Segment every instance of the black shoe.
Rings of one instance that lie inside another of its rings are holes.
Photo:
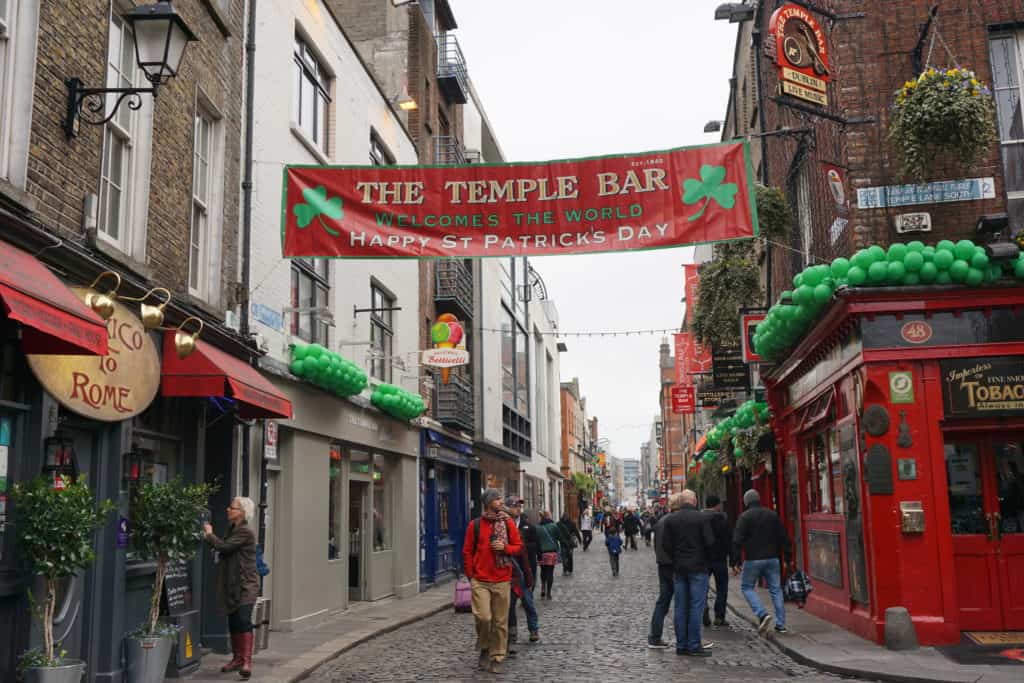
[[[781,634],[787,634],[789,633],[788,629],[784,626],[782,626],[776,625],[774,628],[775,632]]]
[[[662,639],[655,640],[649,639],[646,646],[650,649],[665,649],[669,647],[669,644]]]
[[[703,613],[702,623],[704,627],[710,627],[712,623],[709,611],[706,607]]]
[[[714,622],[714,626],[719,627],[727,627],[729,624],[727,620],[723,618],[715,618]]]
[[[508,657],[513,658],[511,657],[515,657],[518,655],[518,651],[513,649],[509,648],[507,654]]]
[[[758,631],[759,635],[764,636],[774,623],[774,619],[771,614],[766,614],[759,619]]]
[[[682,650],[684,651],[677,650],[677,655],[680,655],[692,657],[700,657],[704,658],[713,656],[709,650],[701,649],[696,651]]]

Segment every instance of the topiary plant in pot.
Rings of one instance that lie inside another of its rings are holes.
[[[16,543],[22,557],[45,582],[45,597],[40,605],[33,601],[34,611],[42,623],[43,648],[28,651],[21,657],[19,669],[25,682],[78,683],[84,670],[84,661],[66,659],[64,651],[58,651],[54,641],[53,626],[58,582],[87,568],[95,559],[93,532],[104,524],[107,517],[114,509],[113,503],[106,500],[96,503],[83,477],[76,480],[61,475],[57,480],[40,477],[30,482],[19,482],[11,488],[16,517]]]
[[[179,477],[165,483],[145,483],[136,491],[131,502],[132,517],[131,548],[142,561],[155,561],[156,567],[148,620],[126,638],[128,680],[134,683],[158,683],[164,680],[164,674],[178,630],[175,626],[159,620],[164,582],[170,563],[188,561],[196,555],[201,537],[201,519],[207,508],[208,499],[218,489],[215,485],[203,483],[184,484]]]

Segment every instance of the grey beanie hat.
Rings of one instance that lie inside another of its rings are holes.
[[[501,492],[497,489],[489,488],[484,491],[482,498],[482,505],[485,510],[493,501],[502,497]]]
[[[760,503],[760,496],[758,492],[754,489],[750,489],[744,494],[743,499],[744,505],[749,508],[752,505]]]

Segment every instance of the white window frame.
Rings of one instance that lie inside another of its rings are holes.
[[[293,78],[292,126],[315,151],[329,157],[333,138],[331,129],[332,113],[332,94],[335,75],[312,42],[302,31],[296,30],[294,35],[293,46],[292,78]],[[322,112],[318,106],[314,107],[313,130],[308,129],[303,122],[303,86],[306,78],[314,85],[314,96],[319,106],[319,96],[324,98]],[[322,114],[323,120],[318,120]]]
[[[393,383],[393,363],[395,343],[395,320],[394,311],[388,309],[396,307],[397,297],[377,281],[371,280],[371,310],[370,314],[371,336],[371,350],[373,354],[371,361],[371,377],[386,383]]]
[[[133,112],[124,101],[116,116],[104,125],[99,194],[100,211],[97,227],[97,239],[136,261],[145,263],[145,254],[152,138],[152,97],[143,93],[140,108]],[[119,228],[117,237],[111,236],[105,228],[110,206],[104,198],[104,166],[111,142],[115,138],[125,144],[127,161],[122,161],[119,206]],[[119,77],[118,68],[112,64],[115,32],[125,30],[121,14],[133,5],[115,1],[111,5],[109,22],[106,87],[123,87],[127,84]],[[134,62],[134,48],[130,51],[133,67],[128,82],[135,87],[148,87],[144,75]],[[108,96],[106,104],[107,110],[116,102],[115,96]]]
[[[990,36],[990,43],[1000,40],[1010,40],[1016,49],[1017,82],[1016,87],[1019,92],[1020,102],[1024,105],[1024,29],[1019,29],[1015,31],[997,33]],[[1001,155],[1004,147],[1024,145],[1024,136],[1019,139],[999,140]],[[1008,200],[1024,201],[1024,190],[1011,191],[1007,190],[1007,196]],[[997,88],[993,78],[993,96],[997,95],[1000,90],[1012,90],[1014,86],[1006,88]],[[998,120],[998,111],[997,113],[997,136],[1000,135],[1002,122]]]
[[[201,92],[197,92],[193,132],[193,164],[192,209],[190,213],[188,289],[190,294],[210,303],[217,304],[220,294],[220,278],[222,249],[224,158],[225,154],[223,116]],[[198,179],[199,163],[198,137],[200,120],[204,120],[209,126],[206,174],[206,201],[196,195],[196,184]],[[200,243],[198,264],[193,261],[192,248],[195,238],[197,211],[205,217],[205,228]],[[198,276],[198,282],[193,286],[193,273]]]
[[[22,191],[26,188],[33,97],[23,95],[34,91],[39,6],[39,2],[18,2],[14,0],[0,0],[0,177]]]

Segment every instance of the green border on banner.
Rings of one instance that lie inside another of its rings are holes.
[[[575,162],[671,153],[681,151],[738,145],[742,145],[747,175],[747,192],[750,206],[753,234],[749,237],[691,242],[683,244],[622,250],[614,249],[587,252],[580,254],[498,254],[491,256],[459,256],[458,258],[486,259],[493,258],[542,257],[655,251],[750,240],[760,236],[756,197],[756,185],[749,140],[735,140],[727,142],[721,142],[631,153],[622,153],[563,159],[521,162],[496,162],[471,164],[475,167],[531,166],[563,162]],[[393,255],[371,256],[283,256],[288,216],[287,194],[288,182],[289,169],[356,169],[377,168],[363,164],[285,164],[282,171],[281,216],[280,230],[282,258],[314,258],[356,260],[420,260],[453,258],[449,255],[398,256]],[[455,168],[453,164],[396,164],[385,167],[391,169],[439,168]]]

